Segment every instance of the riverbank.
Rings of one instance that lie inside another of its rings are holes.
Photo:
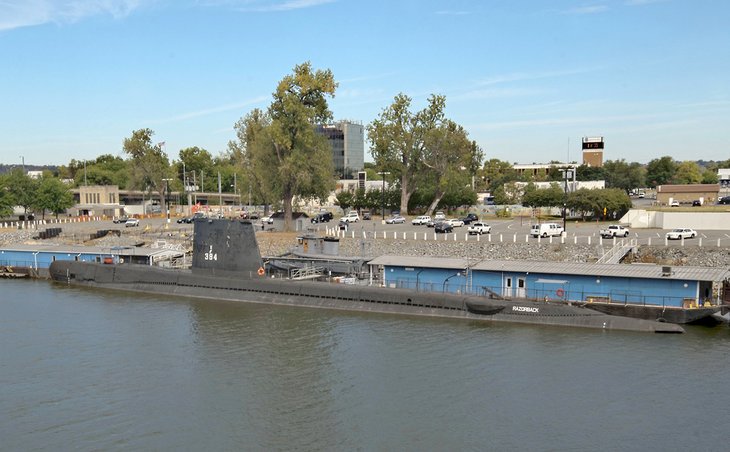
[[[431,257],[461,257],[472,259],[532,260],[593,263],[609,249],[609,245],[536,242],[532,241],[528,243],[441,240],[435,241],[383,238],[364,240],[344,237],[340,239],[340,255],[361,256],[401,255]],[[187,229],[141,228],[121,228],[121,235],[111,235],[91,240],[90,235],[99,229],[98,225],[85,225],[66,232],[53,240],[33,240],[39,231],[10,229],[0,230],[0,246],[6,247],[18,243],[57,243],[108,247],[119,246],[169,246],[178,249],[192,249],[192,231]],[[730,262],[730,248],[689,245],[681,247],[669,247],[658,245],[641,245],[623,260],[628,263],[652,263],[662,265],[676,265],[710,267],[727,267]],[[281,255],[291,250],[296,244],[297,233],[273,232],[257,232],[257,240],[261,254],[265,256]]]

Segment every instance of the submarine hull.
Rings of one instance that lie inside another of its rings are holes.
[[[721,310],[720,306],[693,308],[689,309],[674,307],[668,307],[644,305],[618,304],[596,303],[587,303],[586,307],[606,314],[631,317],[635,318],[680,324],[713,323],[712,316]]]
[[[527,301],[490,300],[483,297],[413,291],[401,289],[265,278],[245,272],[239,275],[164,269],[133,264],[112,265],[74,261],[54,261],[49,268],[50,277],[56,282],[98,288],[198,298],[292,306],[466,319],[471,320],[562,326],[602,329],[667,333],[680,333],[684,331],[679,325],[604,314],[581,306]]]

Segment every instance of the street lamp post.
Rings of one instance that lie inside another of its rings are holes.
[[[165,197],[166,213],[167,223],[170,223],[170,215],[169,194],[169,181],[173,180],[172,179],[168,178],[163,178],[165,179],[161,179],[166,182],[165,193]]]
[[[460,271],[450,276],[445,279],[442,288],[442,292],[445,292],[445,288],[449,280],[454,277],[461,276],[462,276],[462,272]]]
[[[384,222],[385,218],[385,176],[390,174],[390,172],[382,171],[377,174],[381,175],[382,181],[383,182],[381,196],[382,219]]]
[[[568,179],[572,177],[573,170],[569,168],[560,169],[561,174],[562,172],[564,183],[564,194],[562,214],[563,220],[563,232],[566,233],[566,219],[567,201],[568,187],[567,185]]]

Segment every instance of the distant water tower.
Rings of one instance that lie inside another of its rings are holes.
[[[603,161],[604,137],[583,137],[582,142],[583,164],[590,167],[602,167]]]

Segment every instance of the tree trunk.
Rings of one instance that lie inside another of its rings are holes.
[[[290,189],[286,189],[283,195],[284,221],[284,231],[288,232],[293,230],[293,221],[292,202],[293,196]]]
[[[428,208],[426,214],[430,216],[431,215],[432,215],[439,202],[440,202],[444,194],[443,192],[439,191],[435,194],[435,195],[434,199]]]

